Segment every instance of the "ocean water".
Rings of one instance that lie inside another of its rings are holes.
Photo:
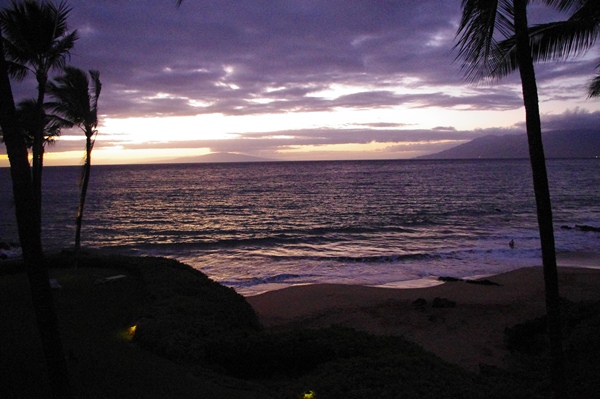
[[[165,256],[175,258],[201,270],[212,278],[246,295],[295,284],[320,283],[349,283],[391,287],[406,281],[433,279],[438,276],[468,277],[495,274],[521,267],[542,264],[529,161],[525,160],[465,160],[447,161],[399,160],[392,161],[275,162],[271,163],[93,166],[82,234],[83,246],[125,254]],[[553,208],[557,251],[600,251],[600,233],[577,230],[576,225],[600,226],[600,160],[547,160]],[[44,173],[43,237],[45,250],[54,251],[73,246],[80,167],[47,167]],[[0,242],[17,241],[8,168],[0,169]],[[515,248],[508,247],[509,240],[514,240]]]

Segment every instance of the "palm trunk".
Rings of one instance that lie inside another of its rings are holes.
[[[47,80],[46,76],[42,74],[38,74],[37,78],[38,84],[38,90],[36,122],[36,127],[33,133],[33,144],[32,151],[33,157],[32,164],[34,192],[34,197],[36,206],[39,210],[37,214],[39,221],[40,231],[41,229],[42,207],[42,178],[43,166],[45,113],[43,107]]]
[[[45,357],[50,384],[52,398],[71,398],[72,396],[66,361],[64,355],[48,276],[48,272],[44,263],[41,242],[39,209],[36,205],[26,143],[18,128],[15,106],[5,61],[2,40],[0,40],[0,124],[2,128],[10,166],[19,236],[30,287],[31,294],[39,332]]]
[[[81,187],[79,206],[76,222],[76,234],[75,245],[76,265],[80,249],[81,235],[81,231],[84,207],[88,188],[91,170],[91,161],[92,141],[91,139],[92,133],[86,132],[86,157],[84,165],[83,175]]]
[[[560,302],[553,225],[551,203],[543,146],[536,80],[528,34],[527,5],[527,0],[514,0],[515,21],[515,31],[517,43],[517,56],[522,86],[526,118],[526,125],[535,196],[542,253],[543,271],[545,286],[546,306],[551,357],[551,382],[556,397],[564,397],[564,366],[562,344],[560,313]]]

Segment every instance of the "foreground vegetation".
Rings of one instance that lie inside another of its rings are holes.
[[[248,303],[234,291],[212,281],[201,273],[173,260],[157,258],[91,255],[82,256],[77,270],[72,270],[73,256],[65,254],[49,257],[48,262],[52,277],[63,287],[53,290],[76,398],[123,398],[127,397],[162,398],[310,398],[456,398],[522,398],[549,397],[544,318],[507,330],[507,343],[514,352],[510,370],[482,367],[480,373],[472,373],[445,362],[418,346],[399,337],[377,336],[341,327],[314,330],[302,329],[276,333],[264,330]],[[0,392],[2,398],[47,397],[48,385],[25,274],[19,261],[2,261],[0,269],[0,318],[11,321],[0,325],[0,373],[3,377]],[[600,312],[597,304],[567,305],[571,307],[566,325],[569,382],[572,397],[593,397],[600,387],[594,374],[599,368],[600,338]],[[121,275],[127,276],[108,282],[104,278]]]

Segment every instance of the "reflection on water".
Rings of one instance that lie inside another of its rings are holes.
[[[241,290],[257,288],[260,284],[338,281],[382,284],[439,274],[462,276],[502,271],[507,268],[539,263],[539,244],[529,164],[527,160],[477,161],[378,161],[171,165],[98,166],[93,168],[83,229],[83,245],[128,253],[172,256],[201,269],[211,276]],[[549,160],[548,164],[556,228],[558,250],[598,250],[599,235],[558,228],[577,224],[600,225],[600,207],[596,190],[600,182],[598,162],[594,160]],[[51,167],[45,172],[44,241],[46,249],[64,248],[73,244],[80,167]],[[7,168],[0,171],[2,212],[0,241],[16,240]],[[512,238],[516,244],[513,251],[507,244]]]

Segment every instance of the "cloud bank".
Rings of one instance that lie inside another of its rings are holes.
[[[103,90],[100,100],[101,124],[96,150],[118,147],[122,150],[202,148],[206,152],[238,152],[281,159],[308,158],[308,150],[322,150],[318,157],[363,157],[396,157],[408,157],[435,152],[494,131],[517,132],[524,117],[517,75],[489,85],[468,85],[464,80],[453,48],[461,10],[460,0],[393,1],[351,0],[221,1],[187,0],[178,8],[173,1],[79,0],[71,3],[73,10],[68,23],[81,34],[69,61],[77,67],[100,70]],[[586,126],[598,118],[599,102],[586,99],[585,87],[598,63],[595,52],[568,62],[540,65],[537,70],[545,128],[554,130],[565,124]],[[141,124],[139,129],[114,127],[113,121],[140,120],[171,117],[198,118],[184,127],[164,128],[160,140]],[[61,152],[81,150],[78,131],[68,131],[52,151]],[[532,22],[544,22],[565,17],[538,5],[530,8]],[[244,121],[240,127],[220,128],[221,138],[210,138],[217,126],[208,122],[214,116]],[[14,85],[17,99],[35,95],[35,85],[31,80]],[[288,124],[274,125],[273,118],[290,120]],[[327,121],[328,115],[337,122],[317,122],[317,117]]]

